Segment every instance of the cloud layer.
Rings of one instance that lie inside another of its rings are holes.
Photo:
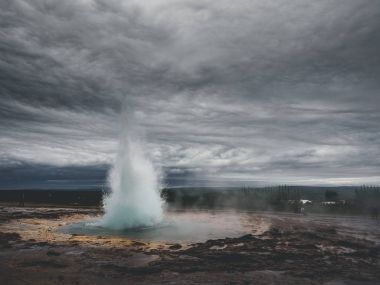
[[[309,0],[235,1],[176,0],[137,1],[95,0],[39,1],[5,0],[0,3],[0,155],[1,179],[9,181],[20,179],[17,169],[28,169],[43,180],[47,169],[63,169],[67,179],[84,169],[95,173],[105,172],[115,153],[119,131],[123,124],[119,116],[125,105],[145,135],[146,151],[163,170],[169,185],[273,184],[281,183],[302,184],[345,184],[380,183],[380,52],[380,7],[377,0],[329,0],[313,1]]]

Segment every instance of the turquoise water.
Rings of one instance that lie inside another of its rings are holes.
[[[113,230],[100,226],[97,219],[90,219],[82,222],[70,224],[62,227],[59,229],[65,233],[83,235],[112,236],[125,237],[130,239],[134,239],[150,241],[161,241],[178,242],[182,241],[195,242],[201,242],[210,239],[215,239],[229,237],[238,237],[248,233],[250,231],[243,225],[241,216],[231,212],[189,211],[191,212],[176,212],[166,213],[162,222],[152,226],[141,227],[118,230]]]

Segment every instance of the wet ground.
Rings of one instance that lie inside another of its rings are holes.
[[[0,207],[0,284],[182,284],[380,284],[380,222],[362,217],[314,215],[301,216],[289,214],[216,211],[168,211],[165,226],[145,231],[110,232],[100,229],[86,228],[84,223],[98,218],[100,214],[99,209],[63,208],[22,208]]]

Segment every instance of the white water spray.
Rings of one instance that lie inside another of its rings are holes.
[[[101,226],[112,229],[120,229],[151,226],[161,221],[162,217],[162,201],[160,197],[159,190],[160,183],[157,172],[152,163],[147,157],[144,152],[142,141],[138,139],[135,131],[131,127],[127,125],[122,132],[120,139],[117,155],[114,165],[109,174],[109,182],[112,193],[104,199],[104,209],[105,213],[100,223]]]

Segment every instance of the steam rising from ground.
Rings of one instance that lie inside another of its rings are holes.
[[[103,200],[105,213],[100,223],[101,226],[113,229],[121,229],[148,226],[151,226],[161,221],[162,217],[162,202],[159,192],[159,177],[155,168],[144,152],[143,143],[138,137],[131,124],[127,124],[123,130],[121,135],[116,159],[114,165],[109,174],[109,183],[111,187],[112,193]]]

